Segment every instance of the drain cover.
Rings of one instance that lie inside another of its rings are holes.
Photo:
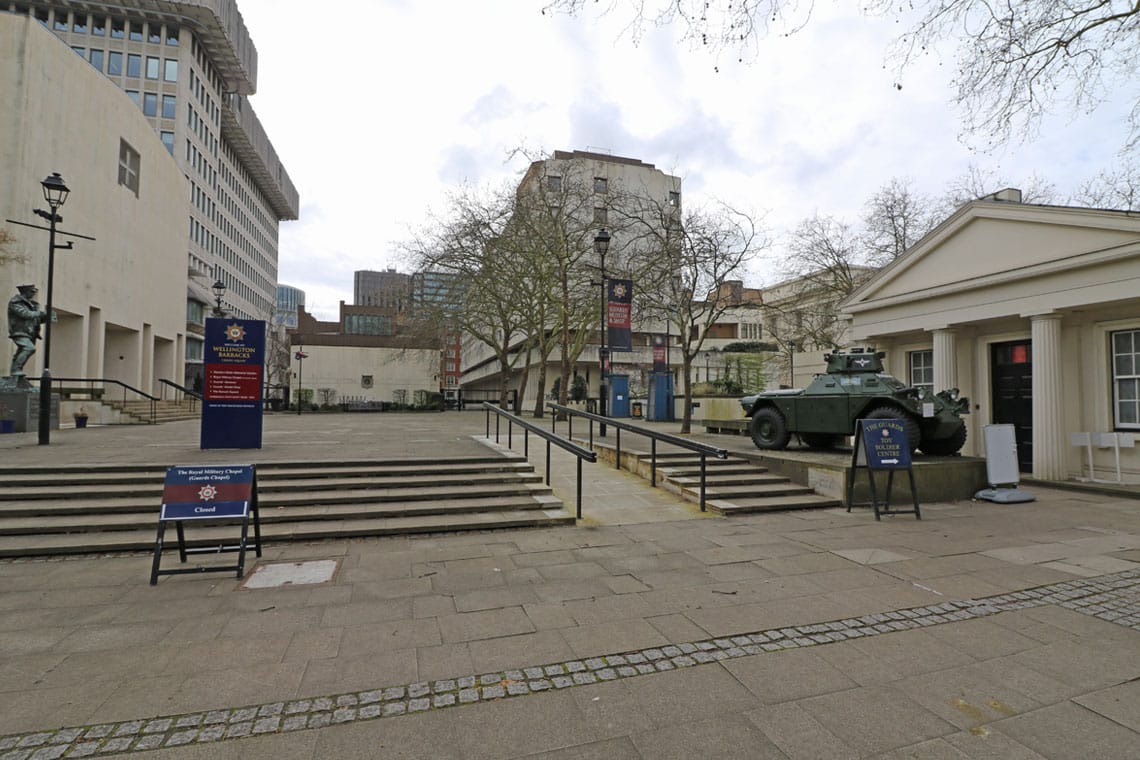
[[[315,560],[317,561],[273,563],[258,565],[243,586],[245,588],[273,588],[291,585],[319,584],[330,581],[335,574],[338,566],[338,560]]]

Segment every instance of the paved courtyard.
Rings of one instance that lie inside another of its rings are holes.
[[[1140,500],[1027,486],[1039,500],[1017,505],[965,502],[923,504],[923,520],[898,515],[876,523],[867,510],[834,509],[725,518],[709,517],[660,489],[601,465],[586,465],[584,519],[579,527],[269,545],[243,581],[223,573],[168,576],[149,586],[149,555],[0,561],[0,758],[126,757],[692,758],[1140,758]],[[194,424],[57,432],[49,451],[69,461],[252,461],[434,455],[486,446],[482,413],[432,415],[272,415],[266,418],[266,447],[259,452],[198,452]],[[303,576],[288,585],[245,584],[261,567],[312,562],[334,571],[330,580]],[[14,436],[0,444],[6,464],[34,460],[46,451]],[[552,479],[562,500],[573,505],[572,461],[555,454]],[[544,455],[531,439],[531,457],[541,473]]]

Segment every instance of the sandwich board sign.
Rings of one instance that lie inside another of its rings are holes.
[[[857,474],[861,469],[867,472],[871,496],[871,502],[876,520],[880,520],[882,514],[914,514],[917,519],[922,519],[914,483],[911,454],[912,450],[903,420],[888,418],[884,419],[858,419],[855,434],[855,443],[847,487],[847,512],[851,511]],[[908,475],[914,510],[902,510],[892,509],[890,504],[894,473],[904,469]],[[884,504],[880,508],[875,481],[875,471],[888,471]]]
[[[255,465],[195,465],[168,467],[165,479],[150,580],[150,585],[157,585],[158,575],[235,571],[237,578],[242,578],[251,517],[254,529],[254,548],[259,558],[262,554]],[[160,569],[165,531],[168,523],[173,523],[176,529],[180,562],[185,563],[189,554],[238,552],[236,565]],[[240,536],[236,543],[194,547],[187,547],[184,526],[187,522],[208,524],[211,520],[230,524],[240,521]]]

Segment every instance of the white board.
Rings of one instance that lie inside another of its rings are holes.
[[[992,486],[1005,485],[1018,485],[1020,477],[1014,426],[1010,424],[986,425],[983,430],[986,454],[987,480]]]

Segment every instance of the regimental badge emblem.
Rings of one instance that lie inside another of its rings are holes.
[[[200,488],[198,494],[199,501],[209,501],[215,499],[217,496],[217,490],[215,486],[211,485],[205,485]]]
[[[627,289],[624,283],[619,282],[614,285],[612,289],[612,293],[614,298],[619,299],[624,299],[627,294]]]
[[[869,365],[870,361],[866,359],[858,359],[852,362],[860,367],[864,367]]]
[[[226,327],[225,332],[226,338],[228,341],[239,342],[245,339],[245,331],[243,326],[235,323]]]

